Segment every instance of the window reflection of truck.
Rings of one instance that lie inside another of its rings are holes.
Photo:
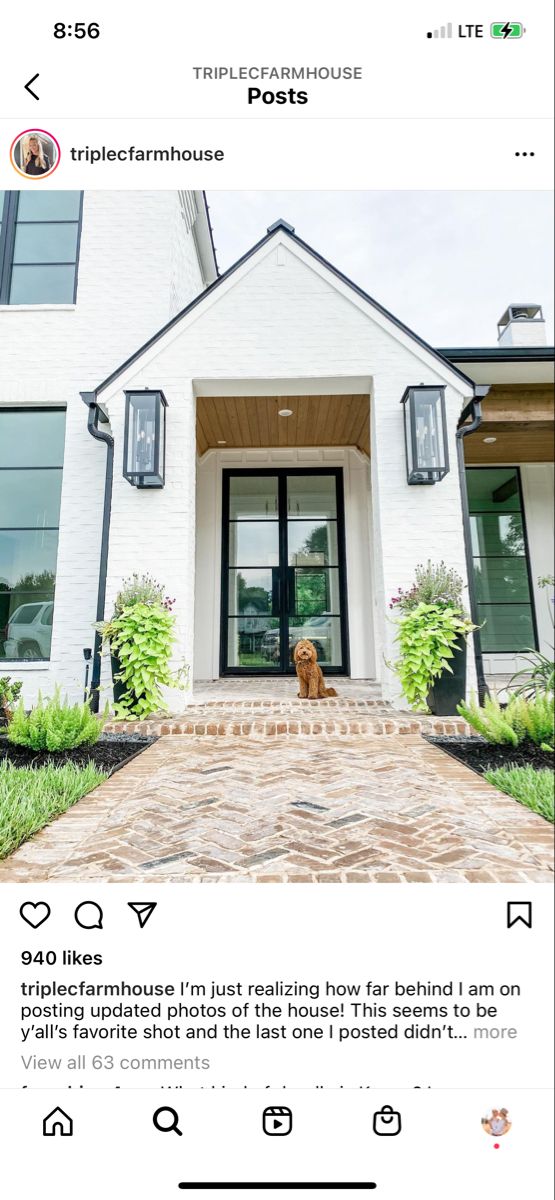
[[[312,641],[316,649],[320,662],[332,662],[332,617],[324,615],[306,619],[301,625],[289,627],[289,646],[291,650],[301,638],[306,638]],[[263,636],[260,647],[262,656],[268,661],[273,662],[278,661],[280,654],[280,636],[279,629],[274,628],[267,631]]]

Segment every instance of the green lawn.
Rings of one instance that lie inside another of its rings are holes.
[[[91,763],[84,767],[78,767],[69,762],[58,767],[23,768],[15,767],[4,760],[0,762],[0,860],[6,857],[55,817],[66,811],[84,795],[101,783],[107,777]]]
[[[555,780],[554,771],[548,768],[542,769],[535,769],[531,767],[504,767],[485,772],[485,778],[498,789],[511,796],[552,823],[554,822],[554,802]]]

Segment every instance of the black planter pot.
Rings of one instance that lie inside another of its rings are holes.
[[[119,703],[127,691],[124,681],[115,677],[121,672],[121,664],[118,655],[113,653],[111,655],[111,666],[113,686],[114,703]]]
[[[446,671],[436,679],[428,695],[428,706],[433,714],[439,716],[450,716],[457,715],[457,705],[465,698],[466,682],[467,647],[465,638],[462,636],[457,639],[454,649],[454,658],[449,660],[453,673]]]

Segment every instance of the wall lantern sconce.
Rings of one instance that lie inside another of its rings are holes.
[[[449,470],[445,404],[445,388],[420,385],[407,388],[401,401],[404,407],[404,419],[407,478],[409,484],[432,484],[442,480]]]
[[[123,475],[130,484],[139,488],[163,488],[165,480],[166,418],[167,402],[162,391],[145,390],[141,391],[126,391],[124,450]]]

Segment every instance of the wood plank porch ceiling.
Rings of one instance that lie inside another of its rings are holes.
[[[542,384],[522,385],[493,385],[483,403],[483,421],[479,430],[465,439],[465,462],[479,465],[500,463],[539,462],[552,462],[554,457],[554,401],[553,388]],[[497,440],[493,443],[485,443],[483,439],[494,436]]]
[[[370,455],[369,396],[364,394],[344,395],[225,397],[198,397],[197,402],[197,446],[200,456],[211,448],[222,448],[222,443],[231,448],[303,447],[326,446],[355,446],[368,456]],[[291,417],[280,417],[277,410],[287,408],[292,410]]]

